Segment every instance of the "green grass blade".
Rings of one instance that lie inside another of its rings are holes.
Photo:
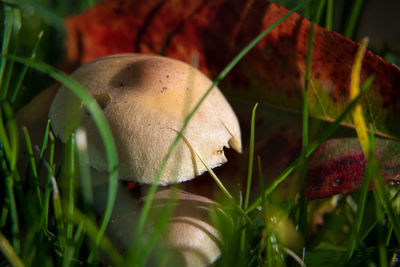
[[[76,208],[72,218],[68,218],[78,225],[83,224],[85,232],[90,238],[96,242],[97,238],[99,235],[99,230],[94,222],[90,219],[78,209]],[[103,235],[99,243],[98,243],[100,247],[106,254],[113,263],[114,266],[122,266],[123,259],[119,252],[115,248],[111,242]]]
[[[3,115],[2,106],[0,106],[0,148],[4,151],[4,155],[7,160],[8,161],[12,158],[12,152],[10,146],[10,145],[7,134],[5,128],[3,119]],[[8,162],[6,164],[8,170]]]
[[[14,249],[13,247],[2,233],[0,231],[0,249],[5,257],[6,257],[12,266],[17,267],[21,267],[25,266]]]
[[[327,0],[326,15],[325,28],[329,31],[331,31],[333,27],[332,28],[333,22],[334,4],[334,0]]]
[[[379,198],[375,192],[374,191],[375,209],[375,213],[377,218],[380,218],[378,222],[376,231],[377,241],[377,246],[379,258],[379,266],[388,266],[387,252],[384,234],[384,219],[382,207],[380,201],[379,203]]]
[[[19,31],[21,27],[21,17],[19,8],[11,3],[3,3],[4,11],[4,24],[2,46],[1,54],[10,54],[15,55],[17,47]],[[2,58],[0,62],[0,100],[4,101],[7,96],[13,65],[13,60],[8,61],[6,58]]]
[[[264,192],[265,190],[264,180],[263,176],[262,165],[260,156],[258,156],[257,159],[258,167],[258,171],[260,186],[261,192]],[[266,201],[264,194],[261,194],[261,197],[262,203],[265,203]]]
[[[253,168],[254,156],[254,147],[255,115],[256,109],[258,105],[258,103],[256,103],[253,109],[251,118],[250,137],[249,158],[248,171],[245,196],[243,208],[245,210],[247,209],[250,197],[250,193],[251,187]],[[246,229],[245,227],[242,231],[241,238],[241,251],[244,251],[246,235]]]
[[[12,33],[12,28],[11,24],[13,14],[12,11],[12,7],[11,7],[7,4],[3,4],[4,14],[4,26],[3,31],[2,46],[1,53],[4,54],[8,54],[8,49]],[[4,74],[6,67],[7,58],[2,57],[0,60],[0,95],[3,95],[2,90],[2,83]]]
[[[309,143],[309,116],[308,99],[309,83],[311,67],[312,59],[312,51],[313,47],[314,33],[315,23],[312,23],[309,32],[307,49],[306,64],[305,76],[304,83],[303,104],[302,129],[302,165],[300,194],[299,211],[299,219],[298,224],[300,232],[302,235],[304,239],[306,235],[307,213],[307,202],[305,196],[305,186],[307,167],[307,160],[306,153]],[[322,9],[320,7],[317,17],[319,17]]]
[[[351,231],[345,256],[345,262],[350,261],[357,246],[357,243],[361,240],[360,235],[360,231],[364,214],[365,207],[366,205],[366,201],[372,173],[371,168],[371,164],[367,164],[364,178],[359,198],[357,204],[357,211]]]
[[[345,36],[351,39],[353,37],[356,26],[361,9],[364,3],[364,0],[355,0],[353,3],[351,10],[351,12],[344,31],[344,36]]]
[[[52,192],[53,207],[56,226],[58,235],[57,236],[58,239],[60,243],[60,246],[63,251],[65,250],[67,245],[65,229],[63,215],[61,201],[60,194],[56,180],[53,175],[51,178]]]
[[[199,153],[195,150],[194,151],[195,153],[202,163],[206,168],[208,172],[209,173],[225,196],[231,201],[234,206],[240,213],[249,224],[251,227],[255,228],[255,224],[254,223],[249,217],[245,211],[237,204],[235,200],[220,180],[215,173],[207,164]]]
[[[44,156],[47,148],[49,138],[50,128],[50,120],[48,120],[46,124],[45,131],[43,135],[43,139],[42,144],[40,151],[38,151],[39,155],[39,160],[37,168],[37,175],[39,178],[40,172],[42,169],[43,163],[45,160]]]
[[[67,212],[67,216],[70,217],[68,218],[73,217],[74,209],[74,205],[75,199],[74,201],[75,185],[75,137],[73,133],[68,143],[68,151],[69,149],[68,156],[68,161],[67,166],[69,167],[67,173],[68,185]],[[72,239],[73,235],[73,226],[72,222],[68,221],[66,227],[66,237],[68,241]]]
[[[255,114],[258,104],[259,103],[256,103],[253,109],[251,119],[250,138],[249,157],[248,174],[247,176],[246,191],[244,203],[244,209],[246,210],[248,206],[250,195],[251,184],[252,178],[253,169],[254,153],[254,145],[255,125]]]
[[[40,208],[42,204],[42,199],[40,190],[39,186],[37,169],[33,151],[31,141],[28,130],[24,125],[22,129],[26,146],[29,159],[30,174],[31,172],[33,179],[33,186],[35,187],[36,195],[39,206]]]
[[[44,234],[47,234],[48,230],[49,210],[49,206],[51,193],[52,191],[51,182],[51,178],[54,174],[54,169],[55,169],[53,165],[54,159],[54,153],[55,139],[51,132],[50,132],[49,136],[50,140],[50,145],[49,162],[43,160],[44,166],[46,167],[47,171],[47,182],[45,186],[44,191],[43,202],[41,212],[41,221],[40,219],[42,229]]]
[[[116,149],[113,137],[110,129],[105,117],[96,100],[86,91],[84,87],[75,80],[71,78],[47,64],[29,59],[15,56],[10,57],[20,63],[28,65],[30,67],[47,74],[51,77],[58,81],[71,90],[84,104],[90,113],[97,126],[103,142],[104,144],[107,158],[108,170],[110,177],[109,184],[108,199],[102,222],[96,244],[98,243],[103,235],[110,218],[114,204],[117,190],[118,172],[118,163]]]
[[[336,120],[330,124],[326,130],[309,146],[306,152],[306,157],[308,157],[338,128],[340,124],[343,120],[355,106],[366,91],[371,85],[374,79],[373,77],[367,78],[362,87],[359,94],[350,102]],[[265,198],[280,184],[301,164],[302,160],[301,155],[281,173],[271,184],[263,193]],[[249,207],[246,212],[248,213],[252,211],[257,208],[260,204],[262,198],[259,196]]]
[[[400,242],[400,219],[398,214],[394,210],[390,200],[387,188],[380,172],[379,164],[375,156],[373,156],[371,162],[373,173],[372,177],[376,189],[376,193],[383,209],[387,215],[390,222],[393,227],[394,233],[398,242]]]
[[[9,101],[11,102],[9,103],[14,103],[18,93],[20,89],[25,76],[28,70],[29,69],[27,65],[24,65],[16,81],[16,84],[13,90],[11,91]],[[36,53],[39,46],[39,44],[43,36],[44,31],[40,31],[38,35],[38,37],[34,45],[31,53],[30,56],[31,59],[35,59],[36,57]]]
[[[13,55],[15,56],[18,45],[19,32],[21,28],[21,16],[20,11],[18,7],[12,4],[4,4],[5,16],[5,20],[4,27],[9,27],[10,29],[8,32],[11,34],[5,38],[8,40],[2,40],[9,42],[3,47],[7,49],[6,53]],[[2,101],[6,100],[12,74],[14,61],[12,59],[6,61],[8,62],[3,64],[0,68],[6,68],[0,74],[0,98]],[[3,48],[2,51],[3,54]]]
[[[15,199],[14,190],[14,184],[13,179],[11,175],[10,175],[5,178],[6,187],[6,193],[9,200],[10,207],[9,210],[10,212],[11,226],[12,242],[13,246],[17,253],[20,253],[20,243],[19,234],[20,236],[19,223],[17,207]]]
[[[42,145],[39,157],[40,157],[41,160],[44,156],[44,153],[47,147],[47,145],[49,137],[50,124],[50,120],[48,120],[46,124]]]
[[[322,0],[322,2],[321,0],[317,6],[317,10],[316,12],[315,19],[312,21],[318,24],[320,24],[320,22],[325,5],[327,0]],[[314,31],[314,29],[310,29],[310,33],[312,31]],[[315,26],[310,26],[313,27]],[[310,39],[310,34],[309,37]]]
[[[18,157],[19,150],[18,148],[19,142],[18,144],[19,138],[19,137],[17,125],[12,109],[9,103],[8,102],[4,102],[2,106],[2,107],[4,111],[4,115],[7,122],[8,134],[9,138],[10,152],[10,156],[9,160],[8,158],[10,171],[13,172],[15,169]]]
[[[9,207],[10,203],[8,197],[4,197],[3,199],[3,203],[1,212],[0,217],[0,232],[5,227],[9,213]]]

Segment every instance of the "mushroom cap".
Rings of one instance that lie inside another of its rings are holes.
[[[153,183],[162,161],[181,128],[185,119],[212,84],[208,78],[196,69],[189,65],[180,61],[155,55],[124,54],[102,58],[82,66],[73,73],[72,77],[81,83],[98,102],[106,117],[113,133],[118,153],[120,178],[148,184]],[[196,156],[194,150],[198,152],[212,169],[226,162],[223,147],[231,147],[241,153],[241,135],[238,120],[231,107],[219,89],[215,87],[200,106],[189,122],[186,129],[170,157],[159,181],[163,185],[185,181],[204,173],[206,169]],[[80,101],[70,90],[62,85],[51,106],[49,114],[53,131],[64,143],[79,126],[87,130],[90,165],[99,171],[106,171],[106,160],[103,143],[93,120]]]

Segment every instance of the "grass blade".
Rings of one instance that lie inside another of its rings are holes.
[[[9,242],[4,235],[0,232],[0,249],[5,257],[6,257],[13,267],[21,267],[25,266],[21,260],[18,256],[12,245]]]
[[[4,27],[3,34],[2,47],[1,54],[8,54],[15,55],[17,47],[19,31],[21,27],[21,17],[19,8],[12,3],[3,3],[4,11]],[[7,58],[2,58],[0,62],[0,100],[4,101],[7,97],[8,90],[13,66],[13,61],[11,58],[10,62]]]
[[[67,209],[67,215],[68,217],[72,217],[74,212],[74,202],[75,172],[75,137],[76,136],[72,135],[68,143],[68,161],[67,165],[69,166],[67,173],[68,186]],[[72,222],[68,221],[66,228],[66,237],[68,241],[72,240],[73,232],[73,226]]]
[[[43,203],[41,211],[41,228],[43,229],[43,233],[47,234],[48,230],[49,207],[51,191],[52,191],[51,183],[51,179],[54,175],[54,169],[55,169],[53,165],[54,159],[54,153],[55,139],[51,132],[50,132],[49,136],[50,140],[50,145],[49,162],[43,160],[44,166],[46,167],[47,171],[47,182],[44,189]]]
[[[19,228],[19,223],[17,207],[14,194],[14,184],[13,179],[11,175],[8,175],[5,180],[6,186],[6,193],[9,200],[10,209],[9,207],[11,223],[11,225],[12,243],[14,248],[17,253],[20,253],[20,241],[19,237],[20,233]]]
[[[2,106],[4,113],[8,130],[9,142],[9,146],[10,152],[8,160],[9,164],[10,171],[13,172],[15,169],[18,157],[18,151],[19,153],[18,146],[19,136],[16,121],[13,112],[9,103],[8,102],[4,102]]]
[[[14,103],[18,93],[20,89],[25,76],[28,70],[28,66],[26,65],[24,65],[16,81],[16,84],[13,90],[11,91],[9,99],[10,103]],[[35,59],[36,57],[36,53],[39,46],[39,44],[43,36],[44,31],[40,31],[38,35],[38,37],[34,45],[31,53],[30,56],[31,59]]]
[[[75,80],[69,77],[65,74],[49,65],[42,62],[37,62],[31,59],[15,56],[8,56],[20,63],[28,65],[30,67],[47,74],[54,79],[58,81],[71,90],[84,104],[90,113],[100,133],[105,149],[107,158],[108,170],[110,177],[109,184],[108,199],[101,226],[98,233],[99,235],[96,242],[97,245],[103,235],[110,218],[116,196],[118,176],[118,163],[116,149],[113,137],[111,131],[102,111],[98,105],[97,101],[86,91],[84,87]]]
[[[72,218],[67,218],[72,221],[78,225],[83,224],[85,232],[92,239],[96,241],[99,235],[99,230],[94,222],[90,219],[78,209],[76,208]],[[122,266],[123,259],[119,252],[115,248],[109,240],[103,235],[99,243],[100,248],[107,254],[114,264],[114,266]]]
[[[3,115],[2,106],[0,106],[0,146],[1,150],[5,153],[3,153],[5,157],[8,161],[12,158],[12,153],[10,145],[6,131],[4,126]],[[6,164],[7,168],[6,166],[7,170],[9,167],[9,162],[7,162]]]
[[[65,250],[67,245],[65,229],[64,224],[62,208],[59,189],[55,178],[52,175],[51,179],[52,191],[52,196],[54,213],[59,243],[60,241],[60,246],[63,251]]]
[[[252,179],[253,166],[254,156],[254,146],[255,116],[256,109],[258,105],[258,103],[256,103],[252,111],[251,121],[250,134],[250,139],[249,156],[248,173],[247,177],[246,190],[244,202],[243,209],[246,210],[248,206],[250,196],[250,192]],[[241,250],[244,251],[245,242],[246,236],[246,229],[245,227],[242,231],[241,238]]]
[[[348,21],[347,22],[344,32],[344,36],[345,36],[351,39],[353,37],[356,26],[361,9],[364,3],[364,0],[355,0],[353,3]]]
[[[41,160],[44,156],[44,153],[47,147],[48,140],[49,136],[50,124],[50,120],[48,120],[46,125],[44,134],[42,146],[39,157]]]
[[[398,242],[400,242],[400,219],[398,214],[394,211],[389,195],[387,188],[380,172],[379,164],[375,156],[371,156],[371,162],[373,174],[372,177],[376,189],[375,191],[383,208],[388,217],[390,222],[393,227],[393,231],[395,235]]]
[[[325,28],[329,31],[333,30],[332,29],[333,21],[334,6],[334,1],[332,0],[327,0],[326,15]]]
[[[258,103],[256,103],[253,109],[252,114],[251,120],[250,137],[249,157],[248,174],[247,176],[246,191],[244,203],[244,209],[246,210],[248,206],[250,195],[251,184],[252,178],[253,165],[254,157],[254,150],[255,120],[255,114]]]
[[[32,174],[33,178],[33,185],[35,189],[39,207],[41,207],[42,203],[42,199],[40,190],[39,186],[37,169],[33,151],[31,141],[28,130],[24,125],[22,128],[28,155],[29,159],[30,173]]]
[[[366,205],[366,201],[370,184],[371,176],[372,175],[371,164],[367,164],[365,174],[359,198],[357,204],[357,211],[349,238],[348,245],[345,256],[345,263],[350,261],[357,246],[357,243],[361,240],[360,235],[360,231],[364,214],[365,207]]]
[[[384,219],[382,207],[379,201],[379,198],[376,193],[374,193],[375,207],[376,217],[379,218],[376,231],[377,241],[377,246],[379,258],[379,266],[388,266],[387,252],[384,235]]]
[[[315,23],[311,23],[311,25],[308,40],[306,62],[306,66],[304,82],[303,104],[302,129],[302,165],[300,194],[299,211],[299,219],[298,224],[300,232],[302,235],[304,239],[306,235],[307,213],[307,202],[305,196],[305,187],[307,167],[307,159],[306,154],[307,148],[309,144],[309,121],[308,98],[309,82],[310,76],[313,44]],[[317,17],[318,17],[321,11],[319,11]]]
[[[368,156],[370,151],[367,127],[364,118],[361,104],[357,104],[353,110],[352,115],[354,123],[358,138],[360,142],[361,147],[364,153],[364,155]],[[362,63],[363,58],[368,41],[368,39],[364,38],[361,43],[358,49],[356,54],[354,63],[351,74],[350,96],[352,100],[359,93],[360,75],[361,71]]]

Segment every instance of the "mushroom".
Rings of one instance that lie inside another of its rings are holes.
[[[158,192],[154,195],[154,200],[150,210],[150,219],[147,224],[146,233],[150,233],[167,209],[172,208],[172,214],[159,242],[148,259],[148,266],[159,265],[155,263],[159,260],[167,261],[169,266],[208,266],[217,260],[221,253],[221,247],[224,243],[222,235],[215,225],[213,218],[217,218],[218,223],[225,225],[224,232],[233,231],[231,219],[224,212],[217,203],[207,198],[197,195],[175,189],[166,189]],[[107,234],[114,244],[117,244],[120,250],[126,251],[132,243],[132,229],[134,229],[140,209],[136,202],[128,201],[133,197],[125,192],[117,197],[118,207],[113,213],[110,223],[107,230]],[[106,194],[107,188],[101,186],[96,194]],[[146,199],[144,196],[138,204],[143,204]],[[147,234],[142,238],[146,239]]]
[[[219,219],[229,220],[228,218],[218,206],[218,204],[207,198],[181,191],[171,190],[165,190],[158,192],[155,196],[155,201],[152,207],[152,213],[159,214],[166,208],[166,204],[173,199],[177,199],[172,216],[163,235],[163,238],[169,246],[177,250],[183,259],[183,266],[207,266],[213,263],[220,256],[223,243],[222,235],[218,229],[214,226],[210,216],[211,211],[217,212]],[[229,223],[224,224],[229,226]]]
[[[147,184],[154,183],[157,172],[170,146],[182,127],[184,120],[211,86],[212,82],[194,67],[180,61],[155,55],[125,54],[105,57],[84,65],[73,73],[72,77],[80,82],[93,96],[98,102],[108,120],[114,136],[118,153],[120,178]],[[207,170],[197,157],[195,151],[199,153],[211,168],[221,165],[227,161],[223,149],[231,147],[241,153],[241,135],[238,121],[230,105],[218,88],[213,88],[190,120],[183,135],[170,157],[158,183],[164,185],[190,180]],[[86,129],[88,137],[88,147],[91,166],[99,171],[106,171],[106,160],[102,141],[93,120],[75,95],[65,87],[61,87],[51,106],[49,114],[53,131],[64,143],[78,126],[82,126]]]

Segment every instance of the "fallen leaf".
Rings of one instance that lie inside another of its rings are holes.
[[[309,199],[322,198],[336,194],[347,194],[361,188],[363,182],[366,164],[366,159],[363,153],[358,138],[342,138],[340,139],[332,139],[325,142],[314,152],[308,166],[307,177],[306,195]],[[376,149],[375,154],[380,164],[381,175],[388,184],[397,182],[400,178],[400,164],[399,160],[400,154],[400,143],[391,140],[377,139],[375,145]]]
[[[197,56],[199,69],[213,78],[232,60],[237,53],[262,31],[288,12],[285,8],[262,0],[238,1],[217,0],[213,1],[201,0],[186,1],[182,0],[147,1],[127,0],[108,0],[97,5],[83,14],[67,18],[67,62],[71,65],[85,63],[99,57],[111,54],[132,52],[143,53],[163,53],[167,56],[189,62]],[[304,82],[305,62],[310,21],[295,13],[270,32],[231,72],[222,83],[220,87],[228,95],[301,110]],[[359,44],[334,32],[316,25],[315,30],[312,57],[309,103],[310,115],[328,120],[336,118],[350,99],[349,89],[351,68],[355,54]],[[372,87],[362,102],[367,120],[372,122],[379,133],[400,138],[400,93],[400,69],[367,51],[362,68],[361,81],[372,75],[376,78]]]
[[[220,0],[164,0],[160,1],[108,0],[100,3],[84,13],[66,18],[67,35],[66,44],[67,51],[66,66],[72,67],[108,55],[118,53],[157,53],[188,62],[196,61],[199,69],[211,78],[216,78],[219,72],[256,36],[288,12],[285,8],[262,0],[240,0],[236,1]],[[257,44],[222,81],[219,87],[231,98],[277,106],[282,109],[289,109],[301,113],[308,38],[311,22],[296,13],[285,20]],[[309,111],[311,116],[328,121],[333,121],[350,101],[350,76],[354,58],[359,44],[339,34],[315,25],[309,92]],[[318,150],[308,172],[307,197],[311,199],[330,196],[339,193],[348,193],[358,188],[362,182],[365,161],[354,140],[334,140],[326,143]],[[369,52],[365,53],[361,74],[361,82],[371,75],[376,78],[361,102],[366,120],[374,125],[376,132],[384,136],[400,138],[400,69]],[[268,132],[262,131],[256,145],[265,165],[264,170],[271,176],[276,175],[298,155],[301,144],[301,132],[292,127],[300,127],[299,123],[267,125],[275,128]],[[388,158],[394,167],[390,168],[383,164],[384,177],[388,179],[399,179],[397,163]],[[250,118],[247,113],[240,114],[243,132],[247,132],[250,126],[245,124]],[[240,163],[235,175],[242,175],[248,168]],[[377,149],[387,149],[390,145],[379,141]],[[264,114],[265,121],[270,121],[272,117]],[[350,116],[345,122],[351,126]],[[339,146],[342,150],[336,151],[335,146]],[[242,158],[236,162],[243,162]]]

